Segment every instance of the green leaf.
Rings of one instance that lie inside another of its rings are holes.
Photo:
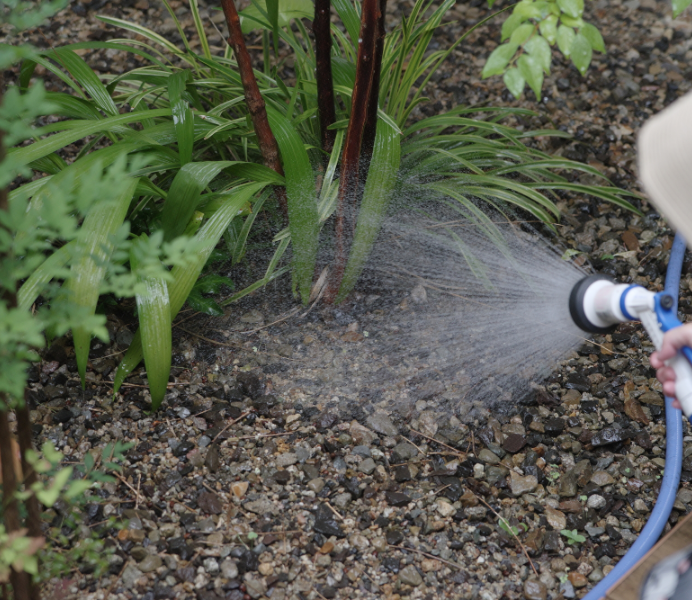
[[[47,258],[38,268],[34,270],[29,278],[24,282],[17,295],[18,306],[24,310],[29,310],[43,290],[46,284],[52,280],[55,276],[67,263],[70,257],[70,253],[74,247],[74,242],[72,241],[57,250]]]
[[[87,120],[74,122],[76,126],[69,130],[58,133],[27,146],[9,150],[8,153],[19,166],[26,165],[66,146],[91,135],[115,129],[125,124],[159,117],[170,116],[171,112],[168,108],[146,111],[129,113],[95,121]]]
[[[341,20],[346,28],[354,48],[355,48],[359,38],[360,26],[360,19],[356,10],[351,0],[333,0],[334,7]]]
[[[80,251],[79,257],[71,267],[71,274],[62,287],[70,294],[70,299],[76,306],[84,308],[90,316],[95,313],[101,282],[106,270],[106,263],[113,249],[112,238],[123,223],[130,203],[137,185],[137,178],[129,178],[124,183],[119,195],[115,200],[99,202],[92,207],[84,220],[77,243]],[[73,329],[75,356],[83,387],[85,384],[85,376],[92,331],[79,327]]]
[[[66,48],[57,48],[46,53],[47,56],[53,59],[66,69],[74,78],[94,100],[98,106],[108,114],[113,116],[118,115],[118,110],[114,102],[106,88],[94,72],[83,59],[74,52]]]
[[[281,27],[287,27],[292,19],[300,19],[304,18],[311,19],[314,17],[314,7],[311,0],[282,0],[278,3],[278,25]],[[256,0],[257,5],[253,4],[239,13],[241,24],[242,32],[246,34],[259,27],[266,29],[273,30],[273,26],[267,19],[263,13],[269,14],[265,0]]]
[[[692,3],[692,0],[672,0],[672,6],[674,19],[681,14],[680,13]]]
[[[195,311],[214,316],[222,316],[225,314],[223,309],[219,306],[217,302],[211,298],[206,298],[198,291],[193,289],[187,299],[188,305]]]
[[[518,68],[511,68],[504,74],[503,79],[507,88],[517,100],[522,94],[525,84],[525,80]]]
[[[503,22],[501,33],[501,41],[504,41],[511,36],[514,31],[526,20],[519,13],[514,13]]]
[[[230,223],[240,212],[245,204],[257,193],[265,187],[265,183],[243,185],[227,193],[227,200],[208,220],[195,236],[193,240],[204,244],[204,249],[194,255],[193,261],[184,267],[178,266],[174,267],[171,272],[173,280],[168,286],[171,318],[175,317],[187,298],[213,249]],[[118,367],[114,380],[114,393],[117,393],[124,380],[137,366],[143,358],[143,353],[141,331],[138,329],[125,356]]]
[[[582,16],[584,8],[584,0],[557,0],[557,3],[562,12],[574,18],[579,18]]]
[[[529,23],[525,23],[516,28],[513,32],[510,38],[510,43],[518,45],[521,45],[525,43],[527,39],[531,36],[535,29],[534,25]]]
[[[558,47],[563,54],[565,58],[569,58],[572,50],[572,45],[576,34],[572,28],[564,25],[560,25],[557,31],[557,41]]]
[[[540,19],[542,15],[541,16],[541,11],[539,3],[535,3],[530,0],[523,0],[517,4],[514,10],[514,13],[522,15],[526,19]]]
[[[546,74],[550,74],[550,67],[552,55],[550,46],[544,38],[540,36],[533,36],[524,46],[525,51],[529,53],[532,57],[536,59],[543,69]]]
[[[218,294],[224,286],[233,290],[236,287],[233,281],[227,277],[216,274],[212,274],[201,278],[196,282],[193,289],[198,291],[201,293],[209,293]]]
[[[557,17],[554,15],[550,15],[539,23],[539,30],[541,34],[547,41],[551,45],[555,43],[557,38]]]
[[[266,0],[267,14],[269,22],[274,38],[275,50],[276,50],[279,38],[279,0]]]
[[[575,37],[571,49],[571,56],[573,64],[575,65],[582,75],[584,75],[592,59],[592,50],[591,45],[585,36],[579,33]]]
[[[564,14],[560,16],[560,21],[566,26],[574,28],[580,28],[584,26],[585,22],[580,18],[573,18]]]
[[[490,76],[503,73],[506,67],[518,48],[517,44],[510,42],[499,46],[491,53],[487,60],[482,72],[482,78],[486,78]]]
[[[524,54],[517,61],[519,71],[534,92],[538,100],[540,101],[543,81],[543,70],[542,66],[532,55]]]
[[[207,162],[188,163],[178,171],[172,183],[163,207],[161,215],[162,226],[165,241],[169,241],[183,233],[199,202],[200,194],[208,185],[223,169],[237,164],[231,161],[211,161]]]
[[[64,498],[67,500],[71,500],[75,498],[84,494],[93,484],[93,482],[84,479],[80,479],[74,481],[70,483],[67,489],[64,494]]]
[[[164,279],[149,276],[138,276],[138,280],[144,285],[143,291],[136,296],[144,358],[151,397],[152,410],[157,410],[161,404],[167,391],[167,385],[171,367],[172,330],[168,288]],[[133,244],[130,254],[131,269],[136,272],[139,265],[139,261],[136,250],[137,246]]]
[[[309,158],[302,140],[292,123],[271,106],[266,106],[271,128],[275,135],[281,154],[285,174],[289,222],[293,250],[294,270],[298,287],[303,302],[307,303],[310,294],[319,238],[319,217],[317,208],[315,180]]]
[[[70,478],[73,470],[73,467],[67,467],[62,469],[56,474],[50,487],[42,489],[36,490],[36,497],[42,504],[48,508],[52,507],[58,499],[63,488]]]
[[[337,304],[353,289],[361,273],[378,234],[391,200],[399,172],[401,156],[401,137],[397,131],[387,123],[380,120],[377,125],[372,161],[370,166],[357,221],[356,228],[347,264],[336,300]]]
[[[604,41],[600,32],[596,27],[586,22],[579,32],[587,39],[592,49],[599,52],[605,53],[606,51]]]
[[[191,162],[194,139],[194,117],[187,101],[183,99],[182,95],[185,89],[189,76],[189,71],[185,70],[180,70],[171,75],[168,80],[168,91],[176,134],[181,165]]]

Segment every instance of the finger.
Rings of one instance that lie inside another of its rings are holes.
[[[664,365],[664,361],[661,360],[657,351],[653,353],[652,353],[650,357],[650,362],[651,366],[655,369],[659,369]]]
[[[663,366],[656,370],[656,376],[662,384],[668,381],[675,381],[676,377],[675,372],[673,368],[668,366]]]
[[[692,326],[688,325],[684,325],[670,330],[664,335],[662,346],[657,355],[660,360],[665,361],[673,357],[683,346],[692,345]]]
[[[662,384],[664,394],[669,397],[675,397],[675,382],[670,380],[665,382]]]

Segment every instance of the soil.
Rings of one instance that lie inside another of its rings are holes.
[[[417,314],[415,303],[359,290],[340,308],[317,305],[308,311],[296,305],[284,280],[268,290],[234,304],[224,318],[210,318],[185,309],[175,322],[172,385],[160,413],[149,415],[145,372],[137,371],[113,399],[112,374],[135,329],[120,315],[109,316],[110,345],[94,344],[86,392],[80,387],[69,339],[57,341],[30,375],[36,443],[51,440],[73,461],[116,440],[133,442],[117,481],[98,490],[84,516],[84,526],[100,534],[111,551],[108,573],[95,579],[85,564],[51,587],[46,598],[132,599],[195,598],[202,600],[360,598],[556,599],[581,597],[609,572],[631,545],[652,511],[665,463],[665,418],[661,390],[647,359],[651,347],[639,326],[626,325],[567,356],[528,404],[465,419],[438,410],[437,390],[399,403],[386,402],[358,383],[359,368],[372,367],[392,310]],[[536,112],[510,121],[524,129],[555,127],[573,134],[573,140],[542,138],[534,142],[549,153],[590,163],[626,190],[638,190],[634,141],[643,122],[691,88],[692,20],[686,15],[672,21],[668,4],[651,0],[599,0],[588,7],[589,17],[602,30],[609,53],[595,56],[586,78],[557,58],[539,103],[529,91],[521,101],[514,100],[497,79],[479,80],[482,63],[499,41],[499,22],[481,27],[456,49],[429,89],[430,100],[414,116],[438,113],[459,104],[518,106]],[[642,201],[643,217],[593,199],[574,197],[564,200],[557,244],[579,250],[599,271],[656,289],[661,286],[672,237],[663,220]],[[73,2],[45,27],[22,35],[40,47],[122,35],[95,18],[108,13],[153,28],[176,44],[180,40],[172,20],[157,3],[144,0],[118,2]],[[441,29],[433,43],[443,48],[489,13],[484,3],[474,2],[456,5],[450,15],[456,22]],[[136,67],[134,59],[108,51],[94,51],[84,57],[101,74]],[[691,509],[692,462],[686,457],[680,489],[667,529]],[[692,268],[686,262],[680,305],[682,314],[692,314]],[[388,8],[388,27],[393,27],[411,7],[404,2]],[[185,28],[193,26],[186,4],[170,2]],[[204,13],[221,29],[219,13],[200,1]],[[221,51],[221,34],[212,33],[212,51]],[[102,528],[111,515],[123,528]],[[692,437],[685,437],[683,455],[692,453]],[[53,527],[60,524],[60,510],[53,512]],[[47,76],[48,88],[59,84]]]

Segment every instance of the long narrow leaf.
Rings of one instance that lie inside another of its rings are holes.
[[[336,302],[340,302],[354,287],[369,255],[386,214],[397,179],[401,155],[400,135],[397,128],[393,128],[388,123],[379,120],[377,127],[373,157],[368,174],[353,241],[348,261],[337,297]]]
[[[191,163],[184,165],[177,173],[171,185],[162,212],[162,227],[165,239],[169,241],[182,233],[197,206],[201,192],[224,168],[232,166],[236,162],[222,161],[211,161],[205,162]]]
[[[63,288],[71,294],[71,300],[79,306],[94,314],[99,295],[99,290],[106,268],[105,264],[113,248],[111,238],[122,224],[137,185],[137,178],[130,178],[123,186],[119,196],[115,200],[97,203],[87,215],[81,227],[81,237],[79,241],[80,258],[71,268],[71,275],[66,281]],[[74,328],[73,335],[76,359],[80,376],[84,387],[86,369],[91,338],[90,332],[82,328]]]
[[[140,282],[144,285],[144,290],[136,295],[144,360],[147,374],[152,403],[152,410],[157,410],[161,404],[165,395],[171,368],[172,333],[171,322],[171,311],[167,284],[163,279],[149,276],[139,277]],[[130,253],[130,262],[132,269],[136,271],[138,264],[135,251]]]
[[[285,174],[288,206],[289,224],[293,248],[294,268],[298,288],[303,302],[307,303],[310,293],[319,240],[319,219],[316,198],[316,188],[314,176],[307,152],[301,139],[289,120],[272,107],[267,105],[269,121],[280,149]]]
[[[56,272],[60,271],[67,263],[70,257],[70,252],[74,246],[74,242],[70,242],[54,252],[36,269],[32,273],[19,290],[17,294],[18,307],[27,311],[36,300],[43,290],[45,285],[51,281],[55,276]]]
[[[173,117],[173,121],[177,138],[181,166],[191,161],[194,138],[194,117],[187,101],[183,99],[182,95],[185,90],[186,85],[189,75],[188,71],[177,71],[168,78],[168,89]]]
[[[198,232],[194,239],[203,243],[205,248],[196,254],[192,263],[188,263],[185,267],[177,266],[171,272],[174,281],[168,285],[171,319],[176,316],[187,298],[213,249],[232,220],[238,215],[242,208],[253,196],[264,188],[267,184],[249,184],[236,189],[229,193],[227,202],[217,211]],[[141,333],[138,329],[127,352],[116,372],[114,380],[114,393],[117,393],[124,380],[141,361],[144,357]]]

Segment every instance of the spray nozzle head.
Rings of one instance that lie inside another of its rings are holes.
[[[662,294],[659,298],[660,306],[666,310],[670,310],[674,305],[675,300],[672,295],[665,293],[667,294]]]
[[[654,294],[639,285],[617,284],[602,275],[593,275],[584,278],[577,283],[572,290],[569,301],[570,313],[575,324],[583,330],[592,333],[611,333],[617,324],[628,321],[638,320],[643,311],[653,310],[654,300]],[[661,304],[674,301],[671,296],[667,296],[670,300],[664,300],[665,296],[661,298]]]

